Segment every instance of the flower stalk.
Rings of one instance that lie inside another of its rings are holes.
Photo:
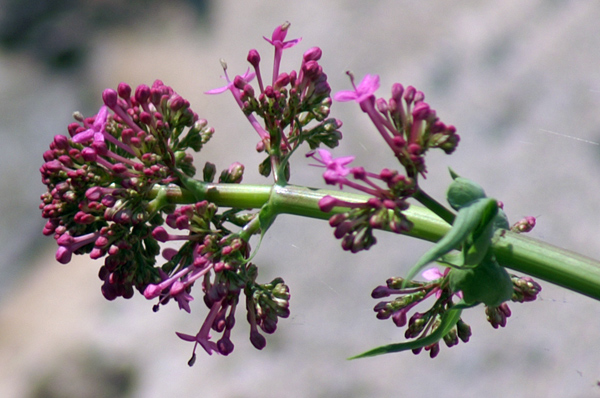
[[[501,265],[518,272],[522,272],[600,301],[600,262],[544,242],[509,231],[505,231],[494,237],[493,251]],[[278,214],[290,214],[324,220],[329,219],[333,213],[343,213],[348,208],[336,207],[330,213],[321,212],[318,204],[321,199],[328,195],[344,201],[360,203],[367,201],[368,195],[290,185],[284,187],[267,185],[205,183],[198,181],[194,183],[188,180],[188,190],[172,187],[168,199],[173,203],[189,203],[189,201],[206,200],[219,206],[243,208],[260,208],[270,200],[274,203]],[[450,225],[430,210],[419,205],[411,205],[404,213],[414,226],[403,234],[412,237],[433,242],[437,241],[449,231]]]

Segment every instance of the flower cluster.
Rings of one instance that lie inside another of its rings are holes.
[[[459,138],[455,128],[440,122],[435,112],[424,100],[424,94],[410,85],[405,89],[399,82],[392,86],[392,97],[387,101],[382,98],[376,98],[374,94],[379,87],[379,75],[366,75],[359,85],[355,86],[353,74],[349,73],[354,90],[341,90],[333,96],[336,101],[356,101],[360,106],[361,110],[368,114],[377,129],[398,160],[405,170],[405,176],[396,170],[384,169],[378,174],[368,172],[360,167],[350,168],[346,166],[355,158],[349,157],[334,158],[325,150],[318,150],[307,154],[322,164],[326,169],[323,175],[326,184],[351,187],[373,196],[365,203],[350,203],[328,196],[322,199],[319,204],[322,211],[328,212],[338,205],[351,210],[330,217],[330,225],[335,228],[335,236],[342,240],[342,247],[353,252],[368,249],[377,242],[372,233],[373,228],[384,229],[398,233],[408,232],[413,226],[402,212],[408,208],[407,198],[419,193],[421,198],[425,195],[418,187],[418,175],[425,176],[426,171],[424,157],[426,152],[432,148],[439,148],[448,154],[452,153],[458,144]],[[355,181],[349,180],[350,175]]]
[[[354,90],[344,90],[335,94],[333,98],[338,101],[356,101],[360,106],[362,111],[368,114],[374,125],[393,152],[395,156],[406,170],[407,176],[416,179],[418,174],[425,175],[426,171],[424,156],[427,151],[432,148],[440,148],[447,154],[452,153],[458,145],[459,137],[454,126],[445,124],[440,121],[435,112],[424,100],[424,94],[411,86],[405,87],[399,83],[393,84],[391,99],[376,98],[374,94],[379,87],[379,75],[366,75],[357,87],[354,83],[354,76],[349,73]]]
[[[447,267],[442,273],[436,268],[430,268],[422,273],[423,278],[428,282],[408,281],[399,277],[389,278],[384,285],[376,287],[372,293],[372,297],[376,299],[393,296],[398,296],[390,301],[382,301],[375,305],[374,310],[378,319],[391,319],[397,327],[407,326],[405,333],[405,339],[412,339],[416,342],[425,338],[435,332],[440,325],[440,320],[446,312],[458,308],[452,297],[463,298],[462,291],[452,292],[449,281],[449,275],[453,270]],[[432,358],[438,355],[440,348],[439,343],[441,339],[449,347],[456,345],[459,341],[468,342],[471,335],[471,328],[459,317],[456,324],[445,333],[439,340],[411,350],[417,355],[424,348]],[[513,289],[512,302],[523,302],[535,300],[541,289],[540,285],[528,277],[518,277],[512,274]],[[511,312],[506,301],[497,306],[485,306],[486,319],[495,328],[504,327]],[[408,313],[416,306],[434,295],[436,300],[429,310],[422,312],[415,312],[408,320]]]
[[[163,255],[168,260],[160,270],[160,280],[147,285],[143,295],[148,299],[159,298],[155,310],[173,299],[178,303],[180,309],[190,312],[189,302],[193,300],[191,293],[192,286],[197,282],[201,284],[204,295],[204,302],[210,311],[196,336],[180,333],[176,334],[185,341],[195,341],[194,352],[190,361],[190,366],[194,363],[196,346],[200,344],[208,354],[216,352],[226,356],[233,351],[234,345],[230,339],[231,331],[235,323],[235,312],[242,290],[246,296],[248,319],[251,328],[250,339],[255,348],[262,349],[266,343],[264,338],[257,330],[258,325],[266,334],[275,332],[278,317],[287,317],[289,313],[289,290],[280,277],[269,284],[261,285],[256,283],[257,267],[248,261],[250,246],[236,234],[227,230],[223,224],[230,215],[218,215],[216,205],[203,200],[194,205],[182,206],[167,216],[166,223],[169,228],[187,232],[181,235],[171,234],[162,226],[155,227],[151,235],[160,242],[179,241],[185,242],[179,250],[168,248],[163,251]],[[218,341],[212,341],[211,330],[223,335]]]
[[[397,233],[406,232],[412,228],[412,223],[401,213],[408,208],[407,198],[413,194],[415,189],[415,181],[393,170],[384,169],[378,174],[367,172],[363,167],[346,167],[355,158],[351,156],[338,158],[333,158],[327,150],[319,149],[306,155],[321,163],[326,170],[323,175],[327,184],[350,187],[366,193],[372,197],[363,203],[348,202],[329,195],[322,198],[319,202],[320,209],[325,212],[330,212],[335,207],[344,207],[350,209],[345,212],[333,215],[329,221],[330,225],[335,228],[334,236],[342,241],[342,248],[354,253],[363,250],[367,250],[377,241],[372,233],[374,229],[385,229]],[[350,175],[355,180],[349,180]]]
[[[391,318],[397,327],[403,327],[407,325],[407,317],[410,310],[417,305],[430,297],[435,296],[436,300],[433,306],[425,312],[415,312],[408,321],[408,326],[405,332],[405,339],[422,339],[433,332],[439,325],[441,316],[447,311],[453,308],[452,298],[454,294],[449,288],[446,277],[451,269],[447,268],[443,273],[436,268],[432,268],[423,272],[423,276],[428,282],[407,281],[401,277],[390,278],[386,281],[386,285],[376,287],[372,293],[372,297],[376,299],[398,295],[395,299],[388,301],[381,301],[373,308],[377,314],[377,318],[382,320]],[[461,341],[467,342],[471,335],[471,330],[469,325],[459,319],[455,326],[442,338],[448,347],[452,347]],[[437,356],[440,349],[439,340],[423,347],[413,349],[413,353],[419,354],[422,348],[429,352],[431,358]]]
[[[307,142],[312,150],[323,144],[331,148],[336,147],[342,136],[339,130],[342,124],[338,119],[328,118],[332,101],[330,97],[331,89],[327,81],[327,76],[318,62],[322,55],[321,49],[315,46],[304,53],[299,71],[279,72],[283,50],[295,46],[301,39],[285,41],[290,24],[286,22],[275,29],[270,39],[264,38],[275,48],[271,85],[264,82],[260,66],[261,58],[257,50],[253,49],[249,51],[247,59],[254,71],[249,70],[243,75],[237,75],[232,82],[228,77],[225,64],[223,64],[227,83],[225,87],[207,91],[208,94],[216,94],[229,90],[261,139],[256,148],[260,152],[265,151],[269,156],[259,165],[259,172],[266,177],[274,170],[275,179],[289,180],[289,157],[302,143]],[[256,77],[258,90],[249,83]],[[263,119],[262,125],[257,118]]]
[[[139,85],[133,94],[131,87],[124,83],[120,83],[117,90],[107,89],[103,94],[104,104],[93,118],[84,118],[78,114],[74,115],[77,121],[68,126],[69,136],[57,135],[44,155],[45,164],[41,167],[42,181],[49,190],[41,196],[42,216],[48,220],[43,231],[45,235],[54,235],[59,247],[55,256],[60,263],[68,263],[73,254],[89,253],[93,259],[107,256],[99,274],[104,283],[102,291],[106,298],[131,297],[135,288],[143,290],[148,282],[158,275],[154,265],[159,246],[151,235],[152,229],[163,222],[161,212],[170,210],[163,194],[157,196],[157,190],[166,189],[169,185],[178,181],[181,172],[193,177],[195,172],[191,156],[185,152],[189,147],[198,151],[214,132],[189,107],[189,102],[158,80],[151,86]]]
[[[257,267],[248,261],[250,253],[248,242],[226,228],[225,222],[242,227],[254,217],[234,209],[219,214],[217,206],[205,200],[177,207],[177,197],[171,197],[173,191],[183,191],[195,171],[188,149],[199,151],[215,132],[189,108],[189,103],[158,79],[151,87],[140,84],[132,95],[131,87],[121,82],[117,90],[107,89],[103,94],[104,104],[93,118],[76,115],[77,122],[68,126],[69,136],[57,135],[44,155],[45,164],[41,167],[42,180],[49,190],[41,196],[42,216],[48,219],[43,232],[54,236],[59,246],[55,256],[60,263],[68,263],[73,254],[89,254],[92,259],[105,258],[98,275],[103,282],[101,291],[108,300],[118,297],[130,298],[136,288],[148,299],[158,299],[155,310],[173,299],[183,311],[191,312],[192,288],[196,282],[200,283],[209,312],[198,334],[194,336],[178,333],[180,338],[198,343],[210,354],[214,351],[226,356],[235,348],[229,337],[235,322],[234,313],[242,291],[247,296],[246,305],[251,329],[250,340],[259,350],[265,346],[265,339],[258,331],[259,326],[266,334],[275,332],[278,317],[289,316],[289,291],[281,278],[264,285],[256,283]],[[241,183],[245,166],[236,162],[220,174],[219,183]],[[168,246],[162,252],[165,262],[156,267],[156,258],[161,252],[161,243],[177,241],[182,245],[177,249]],[[212,182],[216,174],[216,166],[207,162],[203,171],[204,182]],[[217,342],[211,340],[210,330],[223,334]]]

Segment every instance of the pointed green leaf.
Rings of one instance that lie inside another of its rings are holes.
[[[378,347],[355,356],[348,358],[349,359],[355,359],[375,356],[385,354],[421,348],[435,343],[441,340],[456,324],[460,320],[461,310],[459,309],[450,309],[443,314],[439,326],[430,334],[422,338],[415,340],[406,342],[387,345]]]
[[[480,226],[482,219],[487,220],[495,205],[497,210],[497,202],[493,199],[479,199],[462,208],[459,210],[452,228],[428,251],[424,254],[408,273],[406,279],[408,280],[412,279],[428,264],[438,259],[452,250],[460,248],[474,231]]]
[[[481,217],[479,225],[473,232],[464,249],[465,254],[464,265],[477,265],[483,260],[491,245],[491,241],[494,234],[494,226],[498,211],[497,201],[493,200],[487,200],[486,203],[481,212]]]
[[[482,187],[478,184],[465,178],[459,176],[450,169],[450,171],[453,181],[450,185],[447,192],[447,200],[451,207],[457,210],[476,200],[487,197]]]

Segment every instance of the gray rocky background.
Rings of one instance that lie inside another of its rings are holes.
[[[283,71],[298,67],[303,51],[318,44],[324,51],[322,62],[334,91],[350,87],[345,72],[381,74],[382,84],[379,95],[386,97],[393,82],[415,85],[444,121],[456,125],[463,140],[454,156],[432,155],[425,189],[441,197],[449,181],[446,166],[483,184],[489,195],[501,199],[512,222],[526,215],[538,216],[538,225],[531,236],[600,259],[600,162],[600,3],[596,1],[360,1],[356,0],[310,1],[223,0],[208,2],[131,2],[121,13],[118,1],[70,2],[35,1],[43,26],[32,33],[18,27],[35,12],[14,13],[22,2],[5,0],[0,8],[3,30],[16,43],[23,35],[33,40],[20,46],[5,46],[0,53],[0,243],[0,396],[5,397],[396,397],[402,396],[491,397],[600,397],[600,303],[546,283],[537,303],[510,306],[514,312],[505,329],[495,330],[486,323],[482,308],[470,311],[464,316],[474,331],[471,342],[449,349],[444,347],[436,360],[405,353],[356,361],[344,359],[373,346],[401,340],[403,334],[390,323],[375,320],[370,290],[390,276],[403,274],[429,245],[409,238],[379,234],[379,244],[366,253],[351,255],[342,252],[325,222],[282,216],[267,235],[256,258],[264,281],[281,275],[292,288],[291,317],[283,321],[262,352],[254,351],[247,338],[248,329],[240,312],[233,337],[237,349],[228,357],[199,355],[194,368],[186,365],[193,346],[178,339],[174,332],[196,333],[206,313],[198,294],[190,315],[167,306],[155,315],[142,296],[108,303],[101,297],[97,263],[78,257],[65,267],[54,260],[54,241],[41,237],[42,222],[37,207],[43,187],[38,174],[42,154],[55,134],[64,134],[74,109],[92,115],[101,104],[100,91],[124,81],[134,85],[160,78],[192,102],[193,109],[218,130],[213,141],[196,159],[199,165],[209,159],[222,169],[237,159],[247,165],[246,182],[262,182],[254,167],[261,158],[253,150],[257,138],[229,96],[207,97],[201,92],[221,85],[219,58],[227,59],[232,74],[245,71],[247,50],[256,47],[266,62],[272,50],[262,38],[287,19],[292,25],[288,38],[303,37],[301,44],[285,53]],[[376,169],[395,164],[367,119],[352,104],[338,104],[332,113],[344,121],[345,142],[334,152],[339,156],[356,153],[357,162]],[[301,167],[305,160],[299,159],[292,182],[322,187],[319,169]]]

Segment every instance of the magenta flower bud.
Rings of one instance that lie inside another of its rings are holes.
[[[320,199],[318,203],[319,207],[322,211],[327,213],[333,210],[333,208],[337,205],[338,201],[337,199],[329,195],[327,195]]]
[[[116,203],[116,199],[114,196],[110,195],[107,195],[103,197],[101,201],[102,205],[103,205],[107,207],[112,207]]]
[[[247,59],[247,60],[254,68],[258,68],[261,59],[259,54],[257,50],[255,49],[251,49],[248,54]]]
[[[408,86],[405,90],[403,97],[407,104],[413,103],[416,92],[416,89],[412,86]]]
[[[424,102],[417,102],[412,111],[413,120],[414,119],[419,120],[426,120],[432,112],[428,104]]]
[[[90,253],[89,255],[91,259],[97,259],[103,257],[106,253],[104,250],[97,247],[94,247]]]
[[[386,114],[389,110],[389,108],[387,102],[382,98],[378,98],[375,103],[376,107],[377,110],[381,113]]]
[[[414,143],[408,145],[408,152],[412,155],[420,155],[422,151],[421,145]]]
[[[392,87],[392,98],[398,103],[400,103],[400,101],[404,92],[404,88],[402,84],[398,83],[394,83]]]
[[[74,123],[70,123],[67,128],[68,131],[70,136],[72,137],[79,133],[80,132],[85,130],[79,123],[73,122]]]
[[[71,259],[72,255],[72,251],[66,247],[64,246],[59,246],[56,253],[55,257],[58,262],[62,264],[67,264]]]
[[[404,138],[400,136],[395,136],[392,138],[392,142],[395,146],[395,147],[399,149],[404,147],[406,144],[406,142]]]
[[[254,89],[250,84],[246,84],[244,87],[242,95],[244,97],[250,98],[254,97],[255,94]]]
[[[383,206],[386,208],[391,210],[396,208],[396,202],[392,200],[388,199],[387,199],[383,201]]]
[[[121,174],[126,173],[128,169],[127,168],[123,163],[117,163],[112,166],[112,171],[117,174]]]
[[[286,73],[281,73],[277,79],[274,84],[275,87],[284,87],[288,84],[289,84],[290,79],[288,74]]]
[[[155,284],[148,284],[143,293],[144,297],[147,299],[152,299],[160,295],[162,288]]]
[[[129,100],[131,93],[131,87],[127,84],[123,82],[121,82],[118,86],[117,91],[119,96],[126,101]]]
[[[64,156],[59,156],[58,160],[64,165],[69,167],[73,166],[73,164],[72,160],[69,156],[63,155]]]
[[[338,214],[336,214],[329,218],[329,224],[331,227],[335,227],[342,223],[342,222],[346,220],[347,216],[342,213]]]
[[[175,225],[177,229],[188,229],[189,227],[189,218],[186,216],[180,216],[176,218],[176,220]]]
[[[165,248],[162,252],[162,256],[168,261],[170,261],[178,252],[176,249],[172,248]]]
[[[334,232],[334,236],[338,239],[342,238],[343,237],[351,232],[355,225],[353,222],[349,221],[344,221],[335,228]]]
[[[372,298],[377,299],[385,297],[389,297],[391,293],[390,289],[386,286],[380,286],[382,285],[378,286],[372,291],[371,296]],[[379,311],[381,309],[385,308],[388,304],[384,302],[381,302],[376,305],[374,309],[375,311]],[[383,307],[384,308],[379,308],[379,307]]]
[[[150,91],[150,99],[152,103],[158,106],[160,103],[165,93],[160,88],[153,85],[153,86]]]
[[[144,111],[145,112],[141,112],[139,118],[140,122],[144,124],[149,125],[152,123],[152,117],[149,113]]]
[[[242,91],[247,83],[247,81],[242,76],[238,75],[234,77],[233,85],[234,87]]]
[[[85,224],[84,225],[93,223],[95,221],[95,217],[91,214],[83,212],[84,211],[79,211],[74,215],[74,219],[75,223],[81,224]]]
[[[181,109],[187,106],[189,106],[189,103],[182,97],[178,95],[175,95],[169,99],[168,104],[172,111],[176,112]]]
[[[170,236],[166,230],[161,226],[157,226],[152,232],[152,237],[157,240],[161,242],[166,242],[169,240]]]
[[[103,91],[102,97],[105,105],[110,108],[112,109],[117,106],[118,95],[116,91],[112,89],[107,89]]]
[[[97,158],[97,154],[96,150],[90,147],[85,147],[81,152],[84,161],[89,162],[96,162]]]
[[[74,238],[70,235],[67,233],[63,234],[57,239],[57,244],[61,246],[71,246],[74,242]]]
[[[109,243],[109,241],[107,237],[102,235],[95,239],[95,246],[101,248],[102,248],[106,247]]]
[[[416,91],[415,95],[414,100],[415,103],[423,101],[425,97],[424,93],[421,91]]]
[[[321,58],[322,54],[322,50],[318,47],[312,47],[304,53],[303,58],[305,62],[312,61],[317,61]]]
[[[68,149],[69,146],[68,139],[66,136],[60,135],[56,135],[53,142],[54,142],[56,148],[59,149]]]
[[[54,234],[54,231],[55,233],[57,226],[58,228],[57,221],[54,219],[52,219],[47,221],[43,229],[43,234],[47,236]]]
[[[138,103],[142,104],[147,103],[151,95],[151,92],[150,87],[144,84],[140,84],[136,89],[135,94],[135,99]]]
[[[308,79],[314,79],[322,73],[322,67],[315,61],[310,60],[312,61],[307,61],[302,67],[303,71],[305,75]]]
[[[48,150],[43,153],[43,158],[46,163],[55,159],[55,152],[52,150]]]
[[[393,322],[395,323],[397,327],[401,327],[405,326],[407,322],[406,311],[402,310],[400,310],[393,313],[392,318]]]

